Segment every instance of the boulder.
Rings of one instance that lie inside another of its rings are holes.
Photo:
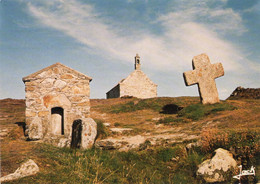
[[[210,159],[206,160],[197,167],[199,168],[197,171],[197,176],[201,176],[206,182],[211,183],[218,182],[222,182],[226,180],[225,173],[234,169],[237,167],[237,163],[236,162],[233,158],[233,155],[228,151],[224,149],[220,148],[216,150],[215,151],[216,154]]]
[[[39,172],[39,168],[38,166],[33,160],[29,159],[28,161],[24,163],[13,173],[6,176],[1,177],[0,179],[0,183],[13,180],[21,178],[28,176],[34,175]]]

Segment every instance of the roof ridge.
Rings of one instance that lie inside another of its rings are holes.
[[[22,78],[23,82],[27,82],[26,81],[31,79],[38,75],[39,74],[52,68],[59,65],[65,68],[81,75],[82,75],[91,81],[92,79],[92,78],[80,72],[65,65],[59,62],[56,63],[42,69],[27,76]]]

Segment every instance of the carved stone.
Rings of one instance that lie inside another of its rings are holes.
[[[206,54],[200,54],[202,55],[195,56],[192,61],[193,67],[194,70],[190,71],[184,72],[184,79],[187,86],[191,85],[198,84],[199,92],[201,98],[201,102],[204,104],[213,104],[219,102],[219,98],[217,89],[215,81],[215,79],[224,75],[224,71],[223,67],[221,63],[211,64],[209,58]]]

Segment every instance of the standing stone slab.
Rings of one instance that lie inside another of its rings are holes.
[[[199,92],[202,104],[213,104],[219,102],[219,98],[217,89],[215,81],[215,79],[224,75],[224,71],[223,67],[221,63],[211,64],[209,58],[206,54],[200,54],[202,55],[195,56],[192,61],[193,66],[193,70],[191,71],[184,72],[184,79],[187,86],[198,84]]]

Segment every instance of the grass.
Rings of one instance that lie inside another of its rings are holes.
[[[126,103],[113,105],[108,108],[102,109],[106,112],[113,113],[120,113],[135,112],[135,111],[147,109],[152,110],[158,112],[164,113],[165,109],[164,108],[168,106],[171,107],[175,107],[178,109],[179,106],[190,104],[196,102],[198,102],[198,98],[189,98],[187,99],[183,97],[176,98],[172,98],[162,97],[160,98],[155,98],[145,99],[139,100],[141,99],[136,99]]]
[[[213,105],[207,104],[209,105],[197,104],[193,104],[188,106],[184,108],[180,111],[178,112],[178,116],[181,117],[183,117],[194,120],[199,120],[205,117],[206,116],[213,114],[215,114],[221,111],[229,111],[234,110],[237,108],[232,105],[228,103],[224,102],[220,103],[214,104]]]
[[[100,138],[104,138],[108,137],[109,133],[108,129],[107,128],[104,124],[104,121],[99,119],[95,119],[95,121],[97,124],[97,134],[96,139]]]
[[[123,152],[94,149],[86,150],[62,148],[58,148],[50,145],[38,143],[32,151],[31,155],[38,155],[35,159],[37,164],[40,165],[40,171],[37,175],[20,179],[8,183],[19,183],[23,184],[28,183],[110,183],[190,183],[196,184],[203,183],[202,179],[196,177],[196,172],[199,164],[209,157],[216,148],[225,146],[224,149],[236,148],[234,153],[236,160],[240,156],[247,155],[247,151],[251,150],[249,157],[251,158],[249,165],[259,166],[259,147],[258,149],[259,135],[255,132],[222,132],[218,130],[213,131],[210,129],[202,134],[202,146],[186,153],[185,145],[179,144],[167,147],[151,147],[150,141],[146,141],[145,146],[141,151],[133,151]],[[257,180],[254,178],[253,182],[246,182],[251,184]],[[231,180],[231,176],[227,181]]]
[[[174,117],[168,116],[170,117],[166,117],[162,119],[161,119],[156,123],[159,124],[163,124],[167,125],[172,124],[176,124],[182,122],[184,122],[184,119],[182,118]]]
[[[81,151],[83,150],[74,150],[62,148],[57,148],[49,145],[39,144],[38,148],[35,151],[40,158],[38,162],[41,162],[41,165],[46,164],[50,166],[43,170],[38,174],[34,176],[21,179],[17,181],[9,182],[10,183],[30,183],[39,181],[42,183],[173,183],[173,174],[174,168],[170,169],[169,165],[176,165],[177,163],[172,163],[171,158],[182,153],[180,148],[161,148],[153,150],[149,152],[145,151],[137,152],[136,151],[124,152],[97,150],[96,149]]]

